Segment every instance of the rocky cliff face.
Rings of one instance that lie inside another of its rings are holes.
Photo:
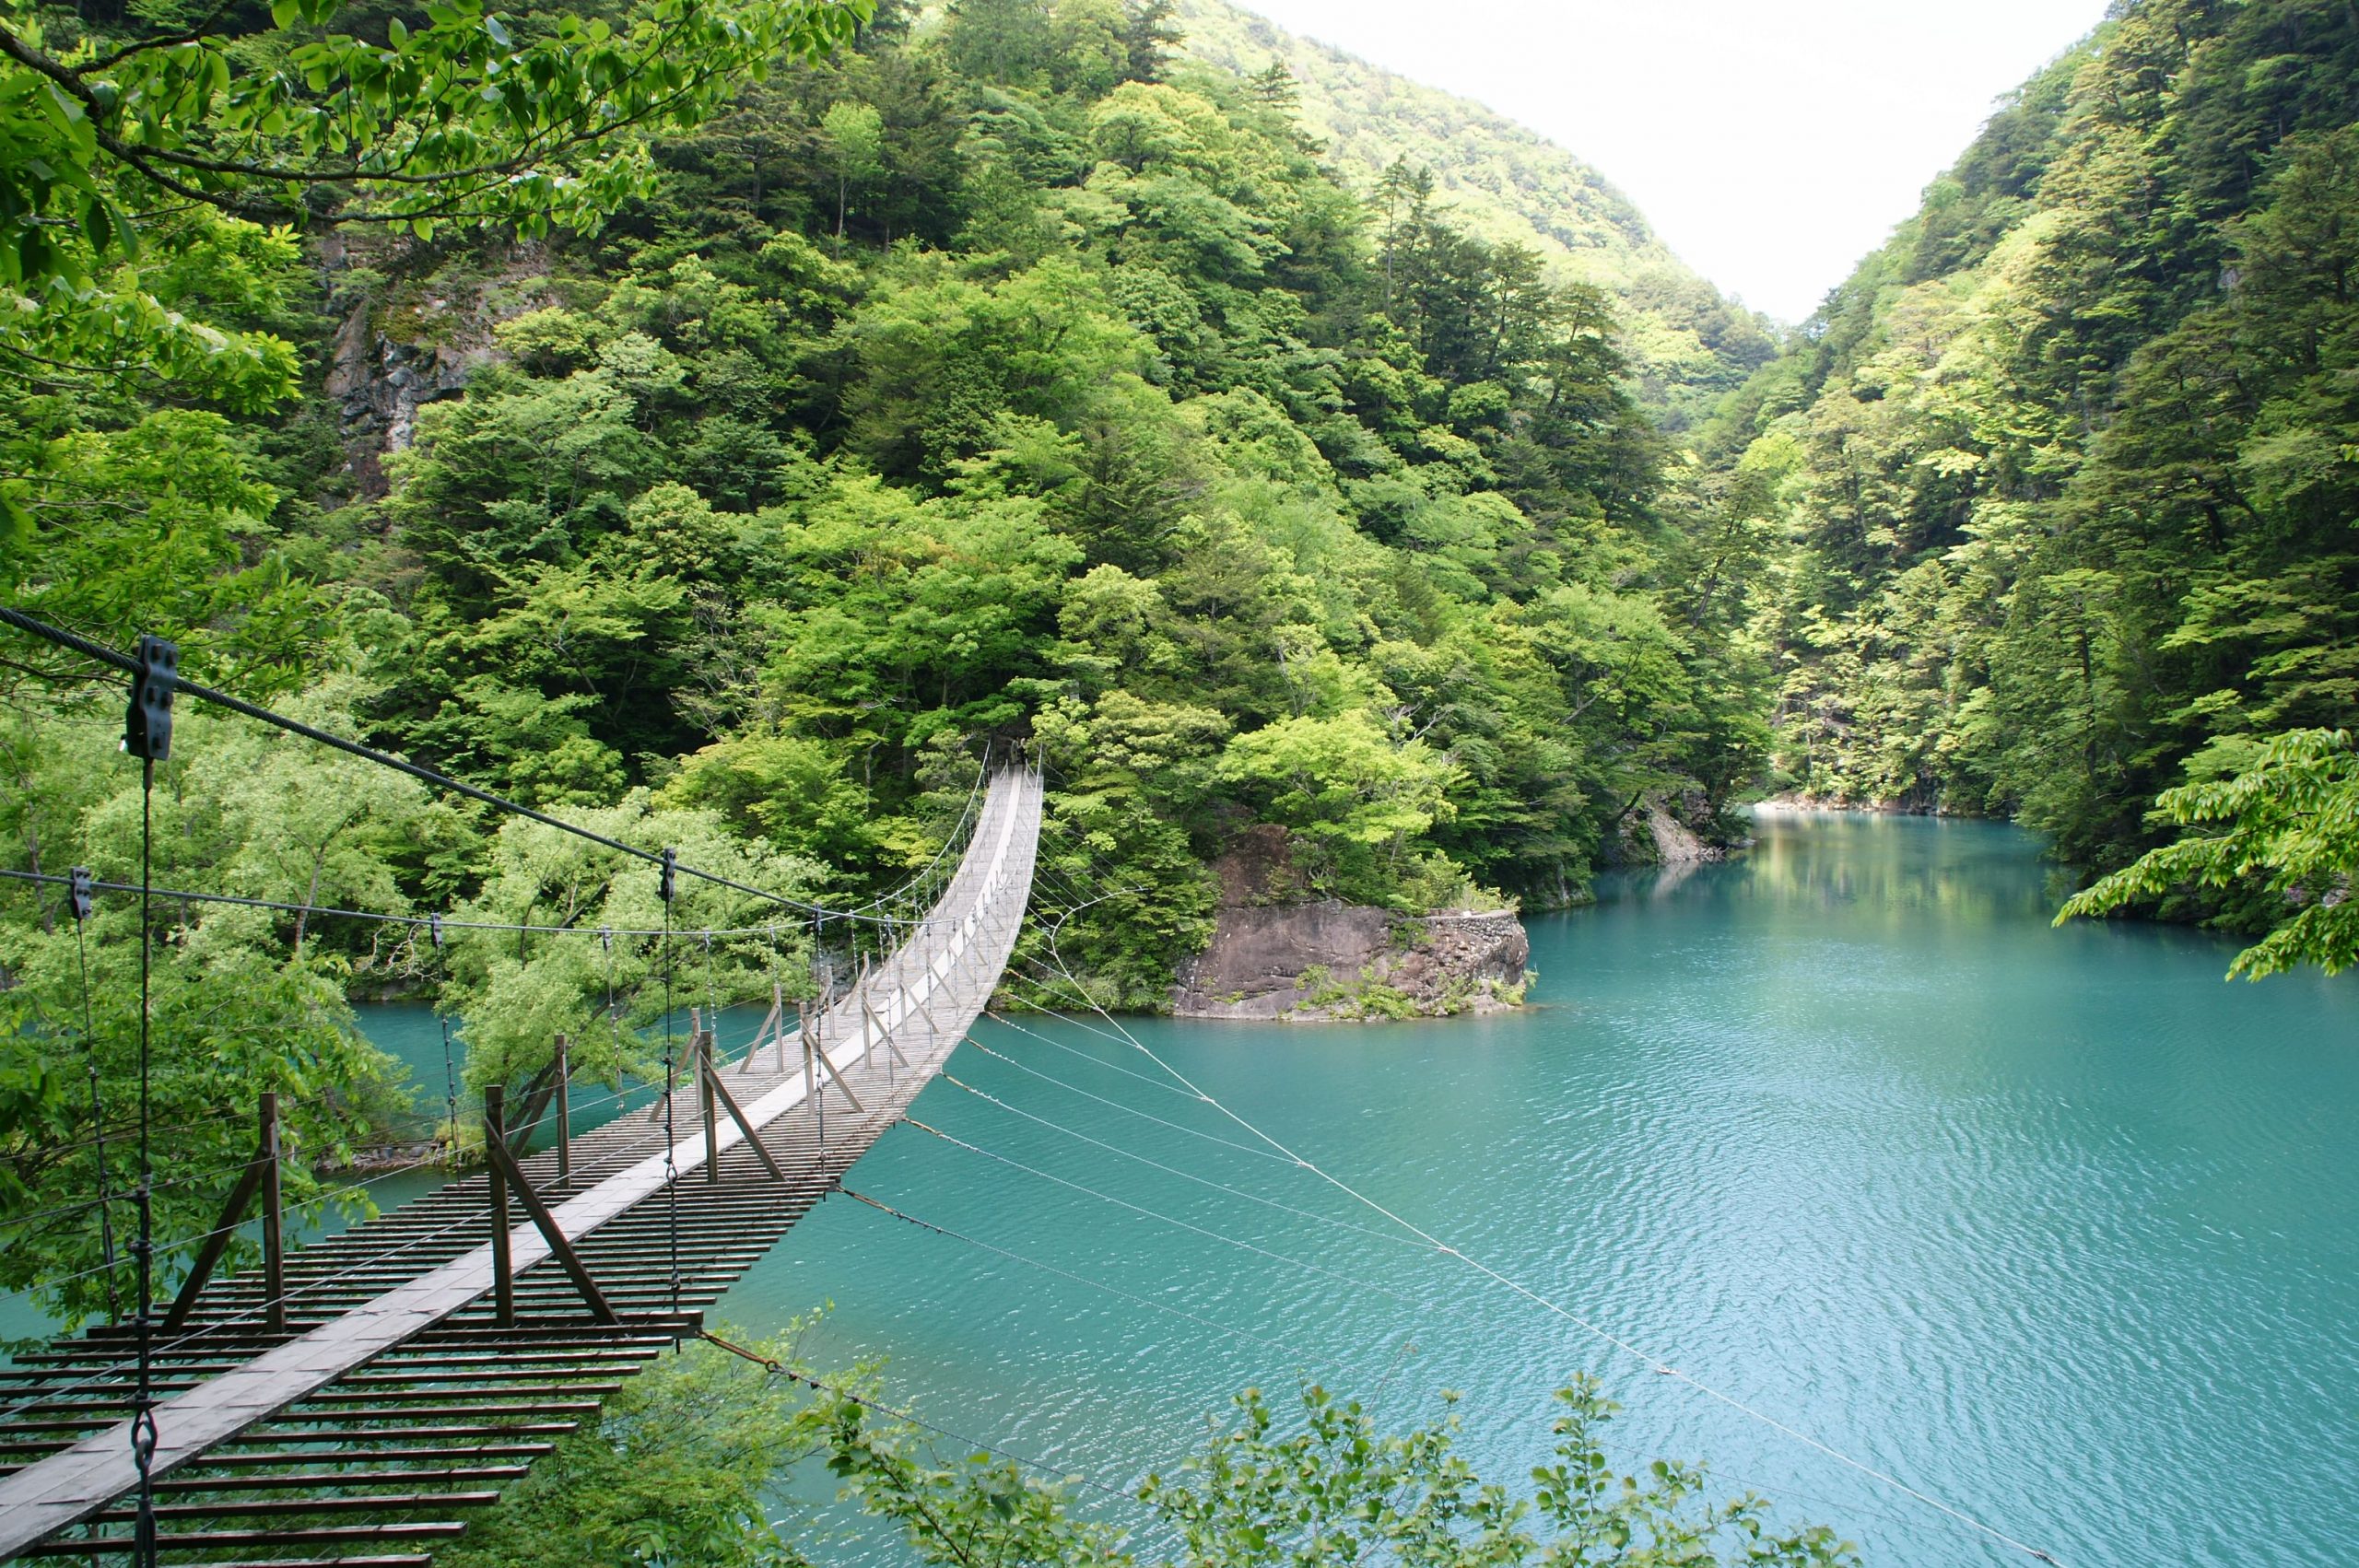
[[[412,441],[419,410],[428,403],[461,394],[476,370],[503,357],[492,333],[499,322],[548,302],[539,250],[520,246],[501,268],[487,275],[438,284],[430,279],[404,282],[395,291],[402,297],[398,310],[366,296],[355,303],[334,338],[323,391],[335,403],[356,491],[363,499],[381,497],[388,489],[381,459],[406,449]],[[344,238],[332,234],[321,246],[323,275],[332,287],[359,261],[387,262],[382,247],[357,255]]]
[[[1175,1016],[1200,1018],[1311,1022],[1445,1015],[1501,1011],[1520,1005],[1528,977],[1529,940],[1518,917],[1507,912],[1462,911],[1409,918],[1374,907],[1333,902],[1270,902],[1288,892],[1283,837],[1259,828],[1215,865],[1224,890],[1213,940],[1203,954],[1181,966],[1172,1002]]]

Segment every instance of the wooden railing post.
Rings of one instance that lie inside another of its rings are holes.
[[[555,1037],[556,1065],[555,1103],[558,1132],[557,1163],[559,1181],[570,1184],[570,1134],[569,1038],[564,1033],[557,1033]]]
[[[513,1277],[511,1266],[505,1162],[492,1157],[488,1151],[495,1148],[505,1153],[504,1086],[494,1083],[485,1089],[484,1103],[496,1322],[499,1328],[512,1328],[515,1322]]]
[[[817,1048],[807,1012],[801,1036],[804,1071],[808,1096],[815,1108],[816,1140],[819,1148],[824,1152],[826,1141],[825,1098],[820,1071],[817,1065]]]
[[[264,1163],[261,1190],[264,1285],[264,1322],[271,1330],[283,1329],[286,1323],[282,1207],[281,1148],[277,1094],[266,1091],[260,1095],[259,1156]]]
[[[711,1031],[699,1029],[692,1036],[692,1056],[695,1062],[705,1142],[708,1185],[720,1182],[717,1105],[714,1084],[716,1074],[713,1059],[713,1035]]]

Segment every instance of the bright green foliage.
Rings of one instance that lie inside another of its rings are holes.
[[[154,807],[155,883],[298,906],[296,913],[160,900],[154,909],[153,1111],[158,1287],[169,1293],[255,1145],[256,1094],[279,1093],[289,1205],[304,1203],[320,1186],[311,1169],[348,1164],[354,1148],[408,1109],[398,1069],[358,1035],[345,996],[356,979],[382,981],[399,959],[342,921],[330,938],[312,907],[401,913],[408,907],[397,869],[461,831],[414,780],[245,723],[189,714],[177,720],[176,760],[160,766]],[[0,996],[0,1207],[17,1213],[88,1200],[103,1180],[113,1194],[117,1271],[104,1273],[100,1211],[88,1206],[13,1232],[0,1257],[0,1289],[43,1281],[42,1305],[71,1322],[131,1302],[124,1194],[134,1181],[139,956],[137,895],[103,894],[81,942],[53,889],[13,895],[12,919],[0,923],[0,961],[12,983]],[[140,808],[137,764],[99,762],[114,749],[107,726],[61,720],[17,723],[6,739],[9,783],[0,822],[41,868],[88,864],[101,881],[138,882]],[[357,691],[322,692],[294,706],[311,722],[344,731]]]
[[[1144,1562],[1249,1568],[1385,1561],[1439,1568],[1853,1568],[1857,1550],[1822,1527],[1772,1527],[1767,1503],[1749,1493],[1718,1504],[1704,1500],[1710,1477],[1699,1468],[1657,1461],[1640,1477],[1616,1475],[1602,1455],[1602,1435],[1618,1409],[1585,1376],[1560,1392],[1552,1462],[1532,1469],[1530,1487],[1483,1480],[1455,1451],[1455,1417],[1398,1435],[1382,1433],[1361,1406],[1313,1386],[1301,1390],[1298,1427],[1253,1388],[1236,1398],[1236,1417],[1168,1476],[1149,1476],[1138,1492],[1178,1547],[1169,1558],[1144,1557],[1122,1532],[1074,1515],[1072,1482],[1051,1483],[989,1452],[942,1462],[932,1432],[881,1417],[874,1368],[822,1375],[793,1353],[803,1326],[749,1349],[779,1371],[698,1342],[631,1379],[587,1430],[565,1439],[446,1555],[460,1567],[623,1562],[692,1562],[702,1568],[792,1568],[809,1560],[792,1539],[795,1505],[780,1519],[774,1478],[795,1465],[819,1460],[864,1511],[899,1528],[920,1561],[947,1568],[1017,1562],[1049,1568],[1139,1568]]]
[[[1224,0],[1180,0],[1175,8],[1187,57],[1247,79],[1261,100],[1296,117],[1356,193],[1373,199],[1382,222],[1393,172],[1426,171],[1454,222],[1491,243],[1523,248],[1538,257],[1550,280],[1595,286],[1614,300],[1618,346],[1626,358],[1640,404],[1667,429],[1684,429],[1708,414],[1716,399],[1776,354],[1770,323],[1720,294],[1672,254],[1631,201],[1572,152],[1481,106],[1275,27],[1251,8]]]
[[[144,9],[99,25],[76,13],[17,6],[0,20],[0,598],[114,644],[150,630],[181,642],[188,673],[267,698],[338,734],[363,734],[403,693],[401,653],[439,635],[477,653],[487,666],[421,732],[475,772],[502,771],[542,801],[611,802],[625,788],[625,766],[571,710],[522,685],[569,646],[604,652],[589,677],[616,683],[650,628],[687,614],[668,564],[697,540],[697,509],[662,492],[641,498],[616,573],[514,550],[486,560],[499,613],[461,617],[401,592],[400,568],[341,559],[355,535],[320,521],[346,454],[321,404],[284,410],[333,324],[293,223],[332,216],[342,234],[497,225],[504,236],[585,230],[649,184],[648,137],[698,122],[778,55],[804,61],[848,36],[865,6],[800,0],[738,7],[665,0],[615,21],[492,16],[467,3],[359,20],[367,39],[332,32],[335,6],[290,2],[271,14],[215,12],[193,25]],[[39,1301],[65,1322],[126,1310],[142,945],[153,954],[152,1109],[159,1289],[170,1292],[253,1147],[256,1094],[279,1093],[288,1200],[301,1205],[363,1145],[423,1138],[397,1070],[355,1029],[347,995],[439,974],[399,933],[334,911],[398,915],[469,892],[521,903],[575,884],[543,845],[498,839],[406,778],[182,702],[172,759],[156,768],[154,883],[276,906],[158,900],[145,933],[130,899],[108,894],[79,932],[51,889],[16,884],[0,927],[0,1207],[13,1221],[0,1286],[43,1282]],[[88,864],[103,880],[137,881],[141,802],[135,769],[116,760],[120,685],[79,658],[10,637],[0,829],[36,873]],[[524,1043],[557,1008],[546,977],[520,985],[493,957],[472,955],[461,994],[483,1010],[483,1076],[532,1069]],[[626,328],[602,343],[589,397],[546,413],[537,436],[612,436],[586,415],[662,392],[663,352]],[[649,813],[640,798],[617,813],[625,828],[675,836],[707,862],[791,887],[816,872],[736,839],[707,812]],[[579,443],[548,460],[549,495],[577,469],[593,497],[639,481]],[[653,900],[609,868],[616,915],[653,923]],[[560,358],[574,343],[546,316],[527,350]],[[741,905],[690,895],[683,907],[733,918]]]
[[[555,1035],[569,1036],[569,1060],[580,1076],[612,1085],[627,1075],[659,1078],[665,980],[676,1009],[769,994],[775,980],[795,996],[809,989],[807,925],[796,910],[694,876],[679,877],[669,922],[678,928],[752,931],[746,935],[663,940],[665,920],[658,866],[528,820],[511,819],[482,855],[480,891],[454,912],[453,920],[561,928],[563,935],[451,930],[442,960],[442,1006],[466,1020],[467,1082],[477,1090],[498,1083],[518,1093],[553,1060]],[[569,820],[624,843],[674,848],[681,862],[783,896],[810,893],[819,879],[818,868],[737,837],[710,811],[651,807],[644,792],[635,791],[616,808],[569,811]],[[674,1025],[683,1052],[687,1031],[684,1018]]]
[[[2228,750],[2256,753],[2272,734],[2345,722],[2359,691],[2359,557],[2348,538],[2359,496],[2359,149],[2349,85],[2359,76],[2359,15],[2324,0],[2214,6],[2195,0],[2122,6],[2093,40],[2026,84],[1895,237],[1831,297],[1801,342],[1728,405],[1709,439],[1720,485],[1797,542],[1767,577],[1761,628],[1777,662],[1779,781],[1825,799],[2009,812],[2052,837],[2060,858],[2098,872],[2130,862],[2158,841],[2151,804]],[[2286,898],[2211,883],[2171,907],[2258,930],[2298,916]]]
[[[1525,1564],[1634,1568],[1734,1564],[1804,1568],[1858,1563],[1856,1549],[1820,1526],[1776,1531],[1764,1501],[1749,1494],[1718,1505],[1703,1501],[1708,1476],[1697,1468],[1656,1461],[1644,1478],[1618,1476],[1607,1466],[1599,1440],[1617,1409],[1585,1377],[1560,1392],[1554,1462],[1532,1469],[1530,1498],[1480,1477],[1455,1451],[1455,1418],[1399,1435],[1383,1434],[1362,1407],[1309,1385],[1301,1391],[1301,1430],[1281,1433],[1277,1413],[1257,1388],[1238,1397],[1236,1419],[1168,1477],[1150,1475],[1139,1492],[1178,1540],[1177,1562],[1228,1568],[1310,1568],[1316,1564],[1381,1561],[1425,1568],[1514,1568]],[[919,1459],[909,1433],[877,1433],[863,1407],[842,1398],[822,1401],[830,1466],[869,1510],[899,1523],[921,1559],[942,1568],[992,1562],[1133,1566],[1142,1560],[1119,1535],[1070,1515],[1069,1486],[1043,1486],[1013,1464],[984,1454],[945,1468]]]
[[[303,216],[324,186],[339,221],[393,222],[426,239],[437,225],[510,223],[531,234],[560,226],[587,230],[647,184],[646,135],[699,120],[780,53],[811,58],[845,41],[870,9],[856,0],[769,0],[744,6],[655,0],[623,25],[552,14],[523,24],[464,0],[430,4],[414,23],[388,17],[370,38],[333,30],[341,0],[276,0],[267,29],[241,34],[213,19],[121,41],[23,6],[0,29],[0,280],[40,309],[70,308],[103,266],[141,253],[136,209],[168,194],[237,215]]]
[[[482,297],[502,359],[418,417],[415,444],[388,461],[394,492],[350,524],[390,540],[370,578],[410,619],[383,713],[406,742],[523,798],[587,807],[640,783],[861,884],[887,883],[934,852],[916,809],[921,754],[943,738],[1029,740],[1059,774],[1050,811],[1081,838],[1074,877],[1121,890],[1061,929],[1057,956],[1093,994],[1154,1006],[1205,930],[1207,860],[1254,819],[1292,828],[1314,892],[1414,909],[1473,895],[1473,883],[1555,903],[1574,896],[1642,799],[1672,796],[1706,828],[1752,778],[1765,666],[1744,648],[1748,518],[1691,543],[1684,502],[1661,507],[1662,451],[1628,394],[1605,296],[1550,281],[1533,252],[1466,234],[1410,173],[1390,210],[1368,209],[1320,168],[1281,95],[1160,64],[1156,7],[1005,0],[928,20],[892,11],[827,70],[774,77],[714,127],[661,150],[675,175],[660,200]],[[423,293],[484,291],[481,266],[420,264]],[[1720,579],[1696,597],[1684,564],[1710,550]]]
[[[783,1539],[769,1516],[777,1474],[818,1450],[822,1432],[809,1403],[795,1384],[713,1346],[694,1341],[626,1381],[620,1392],[604,1401],[592,1424],[567,1437],[492,1509],[480,1515],[463,1540],[437,1553],[452,1568],[581,1568],[585,1565],[676,1564],[697,1568],[802,1568],[809,1560]],[[796,1328],[749,1349],[791,1362]]]
[[[1237,737],[1226,747],[1215,772],[1270,820],[1294,828],[1310,853],[1297,858],[1316,880],[1350,897],[1381,896],[1397,879],[1397,863],[1405,848],[1449,811],[1448,764],[1420,740],[1396,744],[1364,709],[1356,708],[1332,719],[1305,715],[1283,720]]]
[[[2312,963],[2331,975],[2359,964],[2359,909],[2350,902],[2354,878],[2359,876],[2359,762],[2348,731],[2292,731],[2269,742],[2228,776],[2165,791],[2157,802],[2157,815],[2186,833],[2067,901],[2058,921],[2168,900],[2193,889],[2213,902],[2259,897],[2294,912],[2237,956],[2229,973],[2255,979]],[[2220,770],[2252,748],[2222,744],[2205,762]]]

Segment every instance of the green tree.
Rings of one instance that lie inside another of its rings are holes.
[[[2268,933],[2236,956],[2229,974],[2256,979],[2311,964],[2332,976],[2359,963],[2359,910],[2350,900],[2359,864],[2359,757],[2346,731],[2294,731],[2257,747],[2224,747],[2210,763],[2224,771],[2236,757],[2248,757],[2231,774],[2166,790],[2156,802],[2156,815],[2181,834],[2071,897],[2058,915],[2058,922],[2157,904],[2195,890],[2212,906],[2229,898],[2248,909],[2256,902]]]
[[[1857,1563],[1857,1550],[1822,1526],[1775,1530],[1765,1501],[1748,1494],[1718,1505],[1702,1501],[1709,1476],[1697,1468],[1657,1461],[1644,1479],[1616,1475],[1606,1463],[1599,1439],[1618,1409],[1586,1377],[1560,1391],[1554,1460],[1532,1471],[1537,1491],[1527,1500],[1480,1476],[1455,1451],[1455,1418],[1397,1435],[1381,1433],[1363,1408],[1310,1385],[1300,1391],[1301,1430],[1281,1436],[1276,1412],[1258,1389],[1238,1397],[1235,1419],[1170,1476],[1150,1475],[1139,1493],[1178,1539],[1180,1562],[1238,1568],[1385,1560],[1420,1565],[1577,1564],[1595,1568],[1739,1563],[1808,1568]],[[879,1431],[863,1405],[839,1395],[822,1399],[829,1466],[869,1510],[898,1524],[921,1560],[946,1568],[992,1561],[1130,1566],[1140,1560],[1112,1530],[1072,1516],[1067,1488],[1039,1483],[1012,1463],[983,1455],[946,1467],[924,1462],[907,1432]]]
[[[831,106],[821,123],[837,175],[837,217],[834,252],[840,258],[850,192],[875,178],[883,167],[884,125],[878,111],[872,105],[848,100]]]

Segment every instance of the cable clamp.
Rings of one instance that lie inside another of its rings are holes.
[[[179,649],[174,642],[144,633],[138,640],[134,661],[134,676],[126,712],[123,749],[128,755],[150,761],[167,761],[170,752],[173,695],[178,687]]]

